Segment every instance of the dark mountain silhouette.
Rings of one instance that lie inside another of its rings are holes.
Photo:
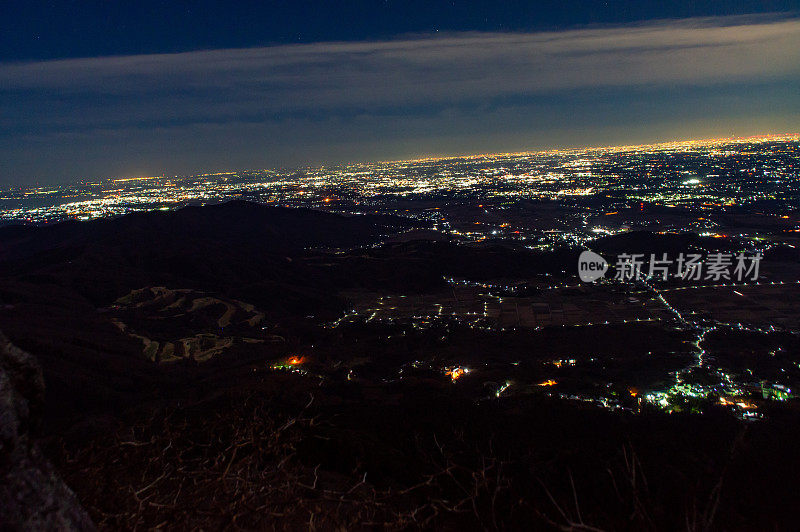
[[[213,206],[184,208],[173,212],[151,212],[88,222],[69,222],[43,227],[10,226],[0,229],[0,303],[8,307],[0,316],[0,325],[14,341],[40,358],[48,383],[50,417],[89,411],[113,410],[169,387],[170,377],[142,357],[142,342],[122,332],[105,308],[134,290],[156,286],[197,290],[251,303],[266,313],[268,323],[292,321],[310,313],[334,318],[347,308],[325,270],[306,266],[302,259],[308,247],[349,247],[375,240],[409,226],[406,220],[380,216],[350,217],[301,209],[276,208],[238,201]]]
[[[167,528],[288,528],[354,529],[369,523],[389,528],[482,529],[789,529],[794,523],[795,494],[782,480],[800,475],[800,460],[790,443],[798,437],[795,404],[766,404],[764,422],[745,426],[711,398],[702,416],[664,413],[642,405],[640,413],[614,411],[563,399],[538,383],[552,377],[562,385],[586,377],[586,387],[595,387],[594,372],[628,378],[627,360],[638,362],[637,376],[686,355],[684,333],[654,323],[622,329],[546,328],[535,335],[528,330],[488,331],[445,320],[429,328],[389,321],[330,326],[348,307],[343,290],[409,293],[442,291],[445,275],[475,279],[525,279],[541,273],[557,278],[575,266],[578,250],[560,249],[545,253],[506,243],[475,245],[443,241],[387,241],[384,237],[418,226],[412,221],[382,216],[353,216],[235,202],[44,227],[0,227],[0,328],[15,345],[37,357],[43,369],[45,389],[34,385],[36,420],[43,418],[46,454],[100,528],[125,529],[167,523]],[[728,245],[725,240],[649,233],[632,233],[595,241],[597,250],[644,253]],[[439,367],[459,362],[476,369],[456,382]],[[555,369],[549,359],[595,358],[591,365]],[[620,381],[620,401],[633,411],[638,403]],[[519,391],[507,396],[495,392],[503,382]],[[510,367],[529,380],[511,384]],[[25,470],[10,480],[26,481]]]
[[[410,223],[401,219],[375,216],[347,217],[308,210],[277,208],[237,201],[205,207],[188,207],[172,212],[151,212],[131,215],[109,220],[63,223],[48,227],[8,227],[0,229],[0,273],[40,284],[56,284],[73,289],[97,305],[103,305],[133,289],[155,285],[203,288],[259,297],[281,294],[291,286],[303,292],[310,281],[305,270],[291,259],[308,247],[349,247],[372,240],[382,234],[395,232]]]

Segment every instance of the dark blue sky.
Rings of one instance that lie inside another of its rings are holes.
[[[272,2],[246,0],[226,1],[116,1],[112,0],[44,2],[32,0],[4,0],[0,20],[0,60],[32,60],[191,51],[201,49],[231,48],[331,41],[379,40],[410,33],[480,31],[526,32],[569,28],[589,24],[617,24],[660,19],[788,12],[800,9],[799,0],[592,0],[588,1],[538,0],[473,1],[399,0],[374,1],[352,0],[340,2],[295,0]]]
[[[122,175],[177,173],[443,154],[666,140],[673,138],[796,132],[800,123],[800,1],[417,2],[190,2],[41,2],[5,0],[0,11],[0,183],[52,182]]]

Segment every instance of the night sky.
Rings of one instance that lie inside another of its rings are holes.
[[[347,2],[335,7],[332,2],[6,2],[0,8],[0,183],[19,184],[61,182],[102,177],[185,173],[538,148],[653,142],[670,139],[799,132],[800,128],[800,1],[595,2]]]

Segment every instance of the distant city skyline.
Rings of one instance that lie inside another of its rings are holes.
[[[566,198],[615,198],[620,194],[632,198],[635,205],[650,203],[671,208],[688,203],[703,211],[711,195],[719,206],[734,207],[762,200],[776,200],[787,205],[797,205],[796,164],[800,135],[725,139],[686,140],[647,145],[591,147],[579,149],[494,153],[308,167],[237,170],[181,175],[118,177],[56,185],[5,187],[0,198],[0,222],[48,223],[72,219],[89,219],[126,214],[138,211],[172,209],[191,204],[215,203],[241,199],[277,205],[363,212],[366,204],[370,210],[385,202],[392,215],[399,214],[392,198],[414,199],[435,197],[486,202],[500,198],[560,201]],[[433,212],[423,208],[423,220]]]

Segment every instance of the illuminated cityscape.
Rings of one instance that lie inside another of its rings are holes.
[[[792,302],[800,295],[800,272],[796,264],[772,258],[795,250],[800,234],[800,136],[678,142],[653,145],[445,158],[287,170],[122,179],[60,187],[8,189],[3,196],[7,208],[0,216],[8,223],[47,225],[66,220],[94,220],[133,213],[243,200],[281,207],[307,208],[349,216],[380,215],[406,220],[406,229],[365,243],[375,256],[393,257],[403,246],[456,244],[473,250],[504,246],[512,255],[524,252],[571,257],[572,250],[599,248],[624,235],[653,234],[653,239],[697,235],[686,251],[732,250],[765,256],[760,279],[680,279],[677,273],[642,280],[610,275],[591,285],[577,280],[572,262],[515,273],[476,269],[477,276],[447,274],[441,286],[429,291],[344,290],[351,308],[326,327],[347,330],[362,326],[388,329],[387,341],[397,334],[459,334],[464,328],[492,335],[540,334],[577,351],[563,351],[568,363],[485,360],[480,353],[413,361],[413,368],[427,367],[456,381],[488,375],[504,379],[492,395],[540,394],[636,412],[646,407],[699,412],[714,403],[730,408],[744,419],[760,419],[759,405],[770,400],[788,400],[800,385],[800,363],[795,357],[775,355],[793,350],[800,327]],[[595,353],[580,344],[603,334],[618,337],[653,334],[670,336],[670,351],[638,353],[652,366],[646,373],[638,371],[639,359],[627,370],[606,371],[616,358],[614,346]],[[738,335],[761,337],[775,364],[731,365],[730,357],[742,358],[729,338]],[[230,349],[233,340],[213,335],[214,343],[202,349],[183,339],[182,357],[204,360]],[[180,360],[173,345],[130,333],[144,342],[145,355],[154,361]],[[321,246],[307,262],[355,260],[365,248],[337,249]],[[273,363],[273,368],[305,372],[306,354]],[[387,382],[404,377],[405,363],[379,377]],[[322,364],[314,373],[323,379],[333,369]],[[349,368],[347,381],[359,378],[359,367]],[[633,240],[631,246],[651,245]]]
[[[800,413],[800,0],[628,0],[271,2],[82,2],[6,0],[0,23],[0,530],[82,532],[156,530],[417,531],[788,531],[798,529]]]
[[[792,136],[676,142],[645,146],[629,146],[528,153],[497,154],[286,170],[246,171],[185,176],[122,178],[60,186],[8,188],[1,193],[2,220],[42,223],[73,219],[83,220],[179,206],[242,199],[286,206],[323,208],[337,212],[360,213],[390,213],[434,221],[436,229],[470,238],[511,233],[526,237],[518,228],[477,219],[461,221],[452,211],[460,201],[465,206],[482,199],[500,209],[523,200],[560,200],[573,216],[581,216],[597,234],[618,226],[641,227],[643,220],[624,219],[619,210],[632,209],[637,202],[676,211],[663,211],[664,220],[650,221],[664,229],[713,230],[719,222],[714,220],[714,213],[731,213],[760,201],[792,206],[798,201],[797,164],[800,136]],[[690,213],[709,213],[689,222],[686,227],[669,221],[676,217],[685,217]]]

